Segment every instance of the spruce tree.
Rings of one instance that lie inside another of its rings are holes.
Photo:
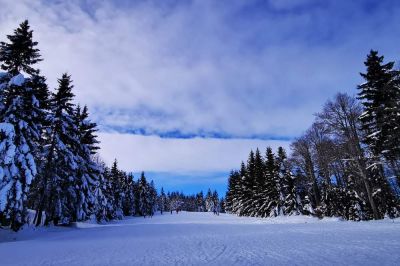
[[[251,216],[259,216],[260,214],[260,209],[263,204],[265,199],[264,195],[265,191],[265,174],[264,163],[261,155],[258,149],[257,148],[254,157],[254,182],[253,186],[252,191],[254,191],[252,198],[252,202],[254,202],[254,208],[252,214],[251,212]]]
[[[364,215],[363,206],[365,205],[355,189],[354,177],[350,176],[348,180],[347,186],[348,208],[348,214],[347,216],[348,220],[359,221],[364,219]]]
[[[146,217],[149,213],[148,214],[149,208],[148,210],[149,204],[149,190],[148,185],[144,172],[142,172],[139,180],[138,189],[138,194],[139,198],[138,207],[140,215]]]
[[[242,161],[241,166],[239,173],[240,177],[237,183],[236,182],[235,191],[237,204],[235,207],[235,213],[236,213],[241,216],[245,215],[245,210],[248,194],[249,196],[248,190],[249,184],[251,184],[250,180],[248,180],[247,168],[244,162],[243,163]]]
[[[214,201],[212,193],[210,188],[209,188],[206,195],[205,202],[207,212],[212,212],[214,208],[215,204],[214,206]]]
[[[100,166],[93,160],[93,157],[98,149],[99,149],[97,145],[99,143],[95,134],[97,125],[89,120],[89,115],[86,105],[81,112],[79,105],[74,112],[74,120],[77,131],[77,140],[78,140],[75,152],[79,159],[80,160],[76,170],[75,187],[77,191],[77,196],[75,209],[76,219],[80,221],[89,219],[92,214],[95,214],[96,210],[96,205],[95,207],[96,200],[95,191],[100,189],[99,185],[101,172]],[[99,190],[97,193],[101,193]]]
[[[306,195],[304,199],[304,201],[302,205],[303,205],[302,212],[305,215],[314,215],[315,213],[314,209],[311,202],[310,197]]]
[[[3,149],[11,151],[11,147],[7,146],[10,142],[14,148],[12,153],[4,154],[7,158],[3,157],[0,161],[0,166],[2,174],[0,181],[0,194],[4,195],[2,207],[0,210],[9,221],[11,228],[16,231],[26,222],[26,203],[29,187],[37,172],[37,163],[36,159],[38,158],[41,132],[41,126],[37,117],[42,117],[42,111],[32,89],[28,87],[28,83],[21,73],[10,79],[5,89],[5,102],[4,107],[0,115],[0,119],[3,133],[0,141],[6,145]]]
[[[233,170],[230,174],[228,181],[228,188],[225,199],[225,210],[229,213],[236,213],[237,209],[238,199],[238,191],[236,190],[239,184],[240,180],[240,176],[239,172]]]
[[[113,207],[115,211],[116,218],[121,219],[123,218],[123,199],[124,195],[123,182],[123,174],[118,168],[118,164],[116,158],[110,170],[110,177],[112,196],[114,200],[113,203],[114,203]]]
[[[240,215],[248,216],[256,214],[255,202],[253,201],[253,197],[255,193],[255,155],[253,151],[251,151],[248,158],[247,164],[244,171],[243,170],[244,175],[242,178],[241,186],[242,186],[241,190],[242,190],[240,201]]]
[[[218,213],[220,211],[219,208],[220,205],[219,198],[218,194],[216,190],[215,189],[212,195],[213,204],[214,208],[213,206],[213,211]]]
[[[149,196],[148,205],[148,212],[150,216],[153,216],[155,211],[157,207],[157,191],[155,187],[154,181],[152,179],[151,181],[148,187],[149,187],[149,191],[148,198]]]
[[[69,75],[63,74],[58,81],[59,85],[55,93],[53,93],[49,103],[50,113],[50,125],[45,134],[46,143],[43,156],[44,160],[39,173],[40,200],[38,202],[37,211],[36,224],[40,225],[42,221],[42,211],[46,211],[46,224],[52,222],[55,224],[67,224],[73,221],[76,216],[76,204],[77,192],[75,186],[78,183],[76,179],[78,167],[83,160],[77,153],[77,147],[79,146],[78,129],[74,121],[74,105],[72,102],[74,95],[72,92],[72,82]]]
[[[165,210],[166,212],[166,201],[167,201],[165,193],[163,188],[162,186],[159,198],[159,200],[158,204],[161,215],[162,215]]]
[[[265,164],[266,174],[265,190],[264,199],[264,203],[261,207],[260,213],[262,217],[273,217],[279,215],[281,212],[280,200],[279,185],[279,177],[275,161],[275,157],[270,147],[268,147],[266,153],[266,160]]]
[[[283,206],[283,210],[285,215],[299,215],[301,212],[301,205],[299,197],[297,192],[295,183],[296,177],[292,173],[289,168],[287,160],[287,156],[285,151],[282,147],[278,147],[278,153],[277,162],[280,179],[280,190],[279,188],[280,196],[281,206]]]
[[[358,86],[359,91],[358,95],[364,107],[364,111],[360,118],[362,123],[362,128],[365,133],[364,142],[368,145],[377,162],[380,156],[384,156],[388,161],[398,178],[400,178],[400,142],[399,138],[400,130],[400,89],[399,82],[400,72],[393,70],[394,62],[383,63],[384,57],[378,55],[377,51],[371,50],[364,64],[367,68],[367,72],[360,75],[366,80],[362,85]]]
[[[31,65],[33,65],[41,61],[42,61],[41,57],[39,53],[39,49],[35,48],[38,43],[33,41],[32,36],[33,31],[31,30],[27,19],[25,21],[21,23],[17,29],[15,30],[13,35],[7,35],[9,42],[0,42],[0,56],[1,68],[6,71],[10,73],[14,76],[23,71],[24,72],[30,75],[38,74],[40,72]]]
[[[197,194],[196,201],[197,211],[200,212],[204,212],[205,210],[204,196],[203,191],[201,191]]]

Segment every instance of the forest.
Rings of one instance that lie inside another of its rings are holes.
[[[383,57],[372,49],[364,62],[366,69],[361,75],[365,82],[357,87],[356,97],[341,92],[325,103],[321,111],[315,114],[315,120],[302,136],[295,139],[290,145],[291,153],[289,157],[281,146],[275,155],[271,148],[267,149],[264,157],[258,149],[250,152],[247,162],[242,164],[239,170],[230,174],[225,206],[227,211],[241,216],[272,217],[280,215],[293,215],[302,214],[320,217],[340,217],[346,220],[356,221],[399,217],[400,213],[399,189],[400,181],[400,71],[394,68],[394,62],[385,62]]]

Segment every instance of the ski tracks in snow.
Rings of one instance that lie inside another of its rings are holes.
[[[335,220],[319,220],[308,217],[290,217],[271,219],[241,218],[230,215],[215,216],[209,213],[183,213],[177,214],[155,215],[152,219],[130,218],[105,225],[87,224],[78,224],[78,228],[42,228],[38,230],[27,228],[16,234],[10,232],[0,231],[0,266],[17,265],[66,265],[70,266],[97,265],[241,265],[399,265],[400,257],[400,220],[375,222],[343,222]]]

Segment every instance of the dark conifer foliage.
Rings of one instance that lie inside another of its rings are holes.
[[[219,199],[217,191],[209,189],[205,197],[202,191],[196,194],[190,195],[186,195],[181,192],[169,192],[165,195],[165,199],[166,205],[163,211],[172,213],[181,211],[196,212],[213,212],[214,214],[218,214],[224,211],[224,199]],[[161,202],[162,192],[158,197],[158,202]],[[157,209],[161,211],[162,206],[158,204]]]
[[[282,147],[278,149],[276,157],[269,147],[264,159],[265,163],[264,174],[260,175],[257,171],[258,151],[250,153],[247,165],[242,164],[240,172],[232,171],[228,181],[228,191],[226,195],[226,211],[240,215],[265,217],[269,216],[302,214],[322,217],[333,216],[354,221],[399,217],[400,204],[399,199],[399,182],[392,182],[399,179],[400,147],[399,129],[400,109],[399,71],[393,68],[394,62],[384,63],[383,56],[379,56],[377,51],[371,51],[365,63],[367,70],[362,76],[366,82],[359,86],[358,100],[346,94],[339,93],[325,104],[322,111],[316,114],[315,121],[305,134],[296,139],[291,145],[292,153],[288,160]],[[260,181],[263,175],[264,182]]]
[[[257,150],[254,154],[251,150],[247,166],[243,163],[239,172],[233,170],[229,177],[228,189],[224,203],[224,207],[227,212],[234,213],[243,216],[270,217],[286,214],[291,215],[300,214],[301,210],[301,205],[295,183],[295,178],[289,169],[289,164],[285,152],[282,147],[278,149],[278,156],[275,156],[271,148],[267,148],[266,155],[264,159]],[[254,175],[259,178],[254,179],[250,176]],[[248,181],[253,179],[253,183]],[[257,185],[251,186],[252,183]]]
[[[400,115],[400,88],[399,84],[400,76],[400,72],[393,69],[394,62],[383,63],[384,57],[378,55],[377,51],[371,50],[364,64],[367,68],[365,73],[360,74],[366,81],[358,87],[359,91],[358,95],[364,108],[364,112],[360,117],[362,129],[365,133],[363,140],[366,144],[377,162],[381,159],[386,159],[390,168],[399,182],[400,180]]]
[[[0,58],[1,68],[7,72],[0,74],[0,173],[0,225],[7,226],[16,231],[27,222],[38,225],[49,224],[58,224],[67,225],[77,221],[96,219],[100,222],[120,218],[127,215],[137,215],[140,202],[147,202],[146,212],[151,215],[156,208],[157,193],[153,182],[146,184],[146,198],[137,197],[139,185],[134,180],[132,175],[118,169],[117,161],[109,170],[99,159],[97,153],[99,143],[96,135],[97,125],[90,121],[87,107],[80,108],[73,103],[74,96],[71,77],[67,74],[62,75],[54,92],[50,92],[46,83],[46,79],[34,65],[42,60],[37,45],[32,39],[32,33],[27,20],[15,30],[13,35],[7,35],[9,42],[0,42]],[[37,211],[34,220],[27,221],[27,208]]]
[[[13,35],[8,35],[9,43],[0,42],[0,58],[1,68],[7,72],[0,74],[0,147],[0,167],[1,171],[0,184],[0,223],[8,225],[16,232],[26,221],[29,189],[37,173],[41,150],[41,135],[44,124],[45,111],[40,101],[48,91],[39,89],[39,84],[43,85],[43,81],[38,81],[34,73],[38,73],[32,66],[40,60],[39,50],[34,48],[37,43],[32,40],[32,33],[26,20],[15,30]],[[31,76],[24,77],[21,71]]]
[[[35,48],[38,43],[32,40],[33,31],[30,28],[28,20],[23,21],[15,31],[13,35],[7,35],[9,42],[0,42],[0,55],[1,69],[2,69],[8,72],[12,75],[16,75],[22,71],[29,75],[39,74],[39,71],[32,66],[41,61],[41,57],[39,53],[39,49]]]

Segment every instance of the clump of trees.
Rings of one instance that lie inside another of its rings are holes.
[[[192,195],[186,195],[181,192],[169,192],[165,194],[163,187],[160,194],[158,198],[158,209],[161,213],[161,214],[165,211],[170,211],[181,210],[191,212],[225,212],[225,203],[224,198],[219,198],[217,191],[215,190],[212,192],[210,188],[205,196],[202,191],[196,194]]]
[[[148,183],[143,173],[136,183],[132,176],[118,169],[116,161],[109,170],[98,158],[97,125],[90,120],[87,107],[81,107],[73,103],[74,97],[71,75],[63,74],[58,81],[58,87],[53,91],[49,91],[45,78],[34,65],[42,60],[28,22],[24,21],[12,34],[7,36],[8,42],[0,42],[0,61],[2,72],[0,72],[0,225],[7,226],[16,231],[28,222],[28,209],[35,210],[34,221],[29,221],[37,225],[48,224],[69,224],[73,222],[94,219],[105,221],[129,215],[152,215],[156,207],[157,195],[153,182]]]
[[[226,211],[240,215],[266,217],[297,214],[315,215],[319,217],[334,216],[356,221],[374,219],[381,219],[385,217],[399,217],[400,205],[399,201],[400,165],[400,71],[393,69],[394,62],[384,63],[384,56],[379,56],[377,51],[371,51],[365,60],[366,72],[361,74],[365,82],[358,86],[358,93],[356,97],[341,93],[326,102],[322,110],[315,115],[315,121],[305,133],[291,144],[291,155],[288,159],[283,149],[279,148],[276,156],[269,147],[263,157],[258,150],[250,153],[247,163],[243,163],[239,171],[234,171],[230,174],[226,199]]]

